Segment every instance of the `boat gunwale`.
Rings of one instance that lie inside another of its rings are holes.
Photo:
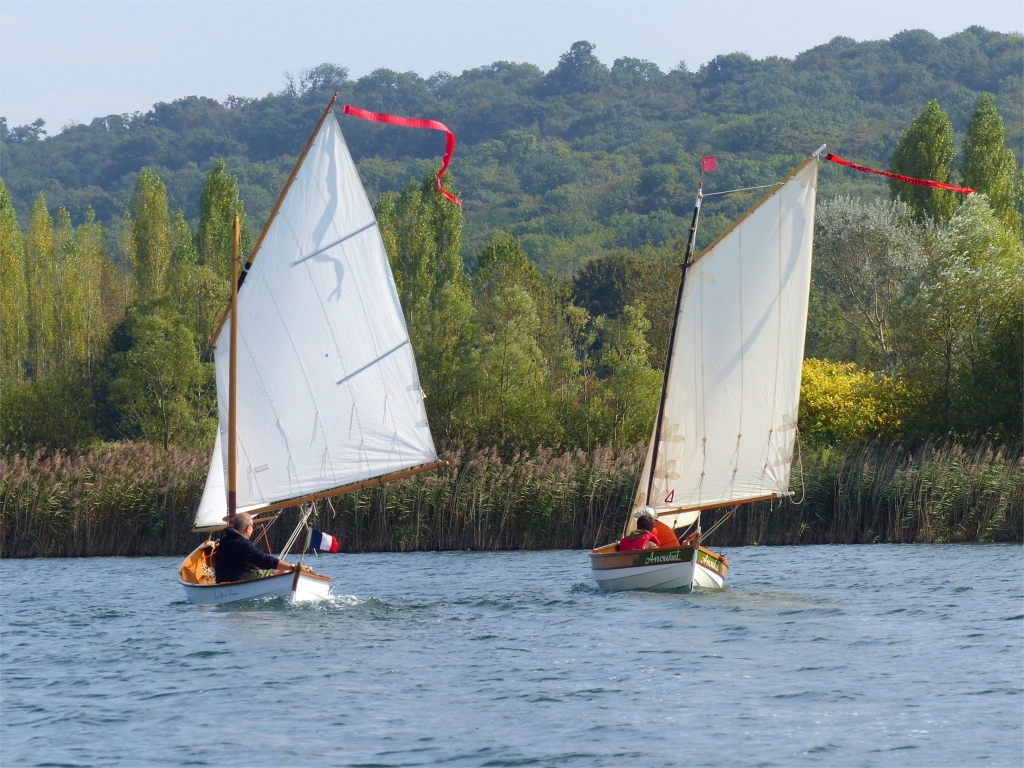
[[[181,584],[187,587],[210,588],[218,588],[244,584],[250,584],[285,577],[293,579],[295,575],[295,571],[260,577],[259,578],[228,582],[200,583],[186,582],[179,574],[178,579]],[[334,579],[317,573],[306,573],[304,572],[299,575],[310,578],[322,581],[333,583]]]

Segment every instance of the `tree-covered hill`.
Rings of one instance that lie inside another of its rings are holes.
[[[841,36],[793,58],[754,59],[740,52],[719,56],[693,73],[682,66],[665,73],[648,61],[621,57],[609,69],[594,56],[592,44],[577,41],[549,73],[529,63],[498,62],[456,75],[438,73],[428,77],[382,69],[352,81],[343,67],[322,64],[265,98],[230,98],[223,103],[198,95],[155,105],[149,113],[101,117],[46,137],[44,124],[0,128],[0,171],[24,224],[33,200],[41,190],[51,208],[66,207],[76,225],[90,208],[114,231],[142,167],[151,167],[166,183],[172,210],[181,206],[187,219],[196,222],[204,177],[220,157],[239,179],[241,196],[253,225],[260,226],[331,92],[339,91],[339,101],[374,110],[441,119],[455,131],[459,143],[452,169],[468,216],[463,251],[470,260],[497,228],[518,236],[534,262],[551,271],[568,273],[595,255],[676,241],[686,231],[701,155],[716,154],[719,170],[707,180],[710,190],[769,184],[823,142],[839,155],[884,167],[900,133],[927,102],[937,98],[960,134],[983,92],[991,92],[1006,123],[1008,146],[1021,147],[1024,37],[973,27],[940,40],[925,30],[904,31],[887,40],[860,42]],[[444,145],[440,134],[379,126],[341,117],[343,128],[371,196],[400,189],[437,162]],[[750,204],[753,193],[708,201],[701,239],[713,237]],[[823,197],[850,190],[879,197],[887,190],[877,181],[832,168],[823,171]]]

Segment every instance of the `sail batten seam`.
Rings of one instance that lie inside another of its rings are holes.
[[[367,230],[376,226],[376,221],[373,221],[368,224],[309,254],[291,263],[292,268],[310,259],[327,251]]]

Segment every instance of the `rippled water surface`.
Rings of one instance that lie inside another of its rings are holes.
[[[2,626],[0,645],[0,760],[3,766],[216,765],[269,766],[340,765],[576,765],[867,766],[1006,765],[1024,764],[1024,550],[1018,545],[733,548],[728,590],[703,594],[601,593],[592,588],[585,551],[321,556],[315,566],[337,580],[334,600],[295,606],[276,601],[221,607],[190,607],[175,580],[177,558],[2,561]]]

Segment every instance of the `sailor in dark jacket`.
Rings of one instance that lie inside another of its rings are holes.
[[[221,539],[216,553],[215,566],[216,582],[219,583],[245,580],[254,569],[274,570],[278,575],[294,572],[294,566],[259,550],[256,546],[249,541],[253,530],[252,517],[246,513],[238,513],[231,520],[231,527],[227,529]]]

